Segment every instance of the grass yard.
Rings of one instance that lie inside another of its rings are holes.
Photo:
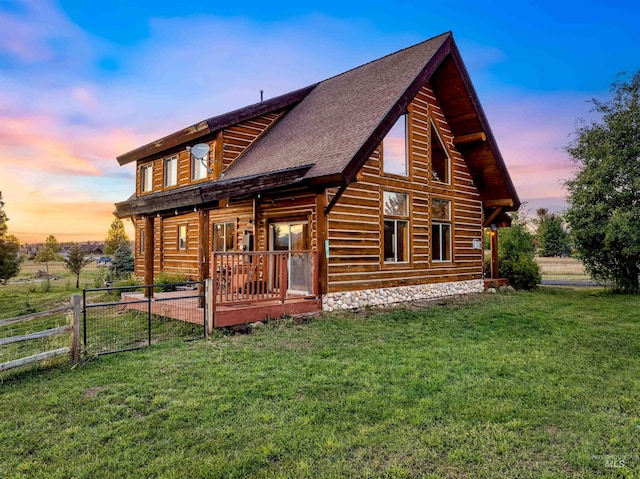
[[[421,310],[394,310],[322,317],[301,325],[285,321],[272,323],[247,335],[221,335],[209,341],[165,344],[139,351],[106,356],[75,366],[13,374],[0,383],[0,477],[45,477],[104,478],[139,477],[283,477],[334,478],[345,477],[506,477],[559,478],[640,477],[640,297],[618,296],[594,289],[542,288],[534,293],[480,295]]]

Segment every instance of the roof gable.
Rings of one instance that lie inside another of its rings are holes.
[[[308,179],[338,174],[345,176],[352,162],[364,162],[379,143],[393,123],[404,111],[421,86],[420,78],[425,68],[452,35],[447,33],[369,63],[321,82],[297,105],[290,111],[225,172],[225,178],[236,178],[263,174],[273,170],[312,165],[306,176]],[[407,92],[416,83],[413,94]]]

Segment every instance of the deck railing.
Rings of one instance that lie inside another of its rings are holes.
[[[298,251],[256,252],[215,252],[213,256],[211,276],[213,280],[214,290],[214,310],[216,305],[266,302],[276,300],[284,303],[288,297],[313,296],[317,295],[317,251]]]

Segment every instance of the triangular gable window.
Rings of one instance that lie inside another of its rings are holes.
[[[432,180],[445,183],[450,183],[450,158],[448,152],[436,127],[432,119],[431,124],[431,154]]]
[[[388,173],[401,176],[408,176],[407,134],[408,126],[407,128],[408,115],[405,113],[399,117],[383,141],[383,154],[382,156],[384,173]]]

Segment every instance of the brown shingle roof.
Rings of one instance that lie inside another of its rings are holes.
[[[389,115],[394,106],[401,102],[407,90],[416,80],[446,40],[452,36],[449,32],[397,52],[321,82],[225,172],[225,179],[259,175],[275,170],[313,165],[305,177],[312,178],[343,173],[345,169]],[[406,98],[402,110],[412,98]],[[392,122],[403,112],[399,111]],[[371,152],[363,152],[368,157]]]

